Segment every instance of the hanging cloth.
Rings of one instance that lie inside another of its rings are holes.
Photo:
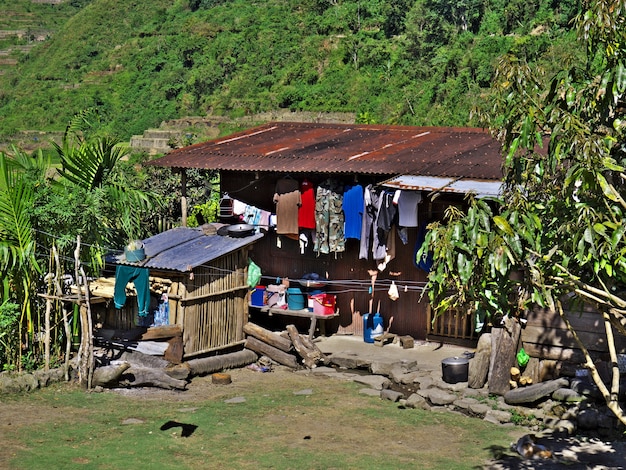
[[[126,286],[129,282],[133,282],[137,295],[137,299],[139,311],[139,316],[144,317],[148,316],[150,308],[149,269],[133,266],[117,265],[116,270],[114,292],[114,301],[116,309],[121,309],[124,305],[126,301]]]

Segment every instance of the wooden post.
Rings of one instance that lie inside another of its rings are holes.
[[[492,329],[492,348],[490,358],[488,381],[489,394],[504,395],[510,388],[509,380],[510,374],[510,368],[515,365],[516,361],[517,347],[521,332],[521,327],[516,319],[507,318],[503,327]]]
[[[187,224],[187,192],[186,188],[187,184],[187,178],[186,171],[183,167],[181,170],[181,225],[186,228]]]
[[[65,302],[61,301],[61,306],[63,318],[64,329],[66,337],[66,342],[64,366],[64,377],[66,381],[69,381],[69,362],[71,350],[71,343],[72,337],[71,330],[68,319],[67,309],[65,305]],[[61,299],[63,294],[59,279],[59,274],[61,271],[58,253],[55,244],[52,248],[56,266],[56,276],[55,278],[56,294]]]
[[[84,280],[85,294],[85,300],[87,316],[87,345],[88,349],[87,356],[87,388],[91,390],[93,381],[94,363],[93,331],[92,311],[91,313],[90,299],[89,282],[81,265],[80,271]]]

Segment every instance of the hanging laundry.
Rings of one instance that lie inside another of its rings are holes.
[[[381,197],[380,198],[381,190],[375,189],[371,184],[366,186],[364,193],[364,201],[362,221],[362,226],[360,242],[359,259],[364,259],[366,260],[370,258],[370,249],[373,254],[375,259],[381,259],[385,254],[385,250],[383,246],[382,250],[378,239],[377,220],[378,212],[380,207]]]
[[[343,209],[345,217],[345,222],[344,235],[346,239],[361,239],[362,224],[362,220],[364,205],[364,188],[360,185],[356,184],[351,186],[346,186],[343,196]]]
[[[149,316],[150,306],[149,269],[133,266],[117,265],[116,269],[114,291],[114,303],[116,309],[122,309],[126,301],[126,286],[129,282],[133,282],[136,292],[139,312],[139,316],[144,317]]]
[[[316,204],[315,208],[316,216],[316,236],[314,250],[317,253],[327,254],[331,252],[337,253],[345,251],[344,223],[345,223],[342,206],[343,202],[343,186],[335,180],[329,178],[319,185],[316,192]]]
[[[417,254],[424,243],[427,231],[427,227],[428,223],[422,223],[418,231],[418,234],[414,251],[414,263],[416,267],[425,271],[428,272],[431,270],[433,263],[433,256],[431,252],[428,252],[425,256],[418,259]]]
[[[301,196],[298,182],[294,179],[290,177],[284,177],[277,181],[275,192],[273,200],[276,204],[276,213],[277,219],[276,234],[298,234],[298,210],[301,203]]]
[[[399,216],[398,221],[398,225],[402,227],[418,227],[418,204],[421,202],[422,196],[421,192],[415,191],[401,190],[398,199],[398,210]]]
[[[301,204],[298,211],[298,224],[299,228],[314,229],[316,228],[315,212],[315,199],[316,197],[314,184],[305,179],[302,182],[300,186],[301,200]]]

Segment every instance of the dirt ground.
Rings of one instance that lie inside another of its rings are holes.
[[[245,368],[229,371],[234,381],[226,387],[212,385],[210,376],[193,378],[186,391],[171,391],[153,388],[118,389],[112,392],[139,399],[179,402],[191,407],[196,402],[224,399],[239,395],[244,396],[251,388],[270,387],[278,382],[295,390],[311,387],[325,386],[323,381],[336,380],[323,377],[303,376],[283,367],[278,367],[271,373],[255,372]],[[606,443],[578,438],[559,439],[545,438],[540,441],[555,452],[554,460],[524,460],[507,449],[501,459],[485,462],[484,469],[492,470],[517,469],[591,469],[602,470],[626,468],[626,442],[616,442]],[[45,407],[5,400],[0,397],[0,434],[2,441],[0,448],[0,468],[8,468],[8,461],[21,449],[21,443],[11,439],[13,432],[21,427],[47,422],[68,422],[80,418],[81,410],[58,407]],[[415,436],[411,436],[411,442],[419,442],[420,452],[436,451],[443,440],[453,447],[459,436],[447,436],[448,431],[442,428],[432,429],[426,427],[415,431]],[[323,435],[328,432],[328,426],[334,426],[332,415],[327,419],[306,421],[307,433],[311,435]],[[406,446],[407,436],[389,436],[389,446]],[[527,432],[521,427],[513,431],[509,428],[505,431],[517,437]],[[301,433],[304,423],[293,421],[296,431]],[[346,400],[358,400],[363,398],[353,394]],[[493,449],[494,456],[503,450]],[[320,427],[315,429],[310,426]]]

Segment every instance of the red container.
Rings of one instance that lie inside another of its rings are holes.
[[[313,310],[316,315],[334,315],[335,311],[336,296],[324,293],[311,296],[313,300]]]

